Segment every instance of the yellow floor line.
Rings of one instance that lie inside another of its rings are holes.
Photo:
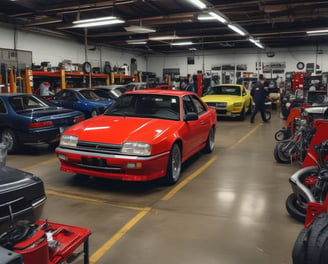
[[[53,158],[48,160],[40,162],[39,162],[30,166],[28,166],[20,169],[23,170],[28,171],[37,167],[50,164],[51,163],[58,161],[58,158]]]
[[[86,201],[98,203],[104,203],[104,201],[99,199],[90,198],[76,195],[72,194],[70,194],[59,192],[52,190],[48,190],[47,188],[46,193],[48,195],[53,195],[62,197],[67,198],[73,199]]]
[[[114,207],[115,207],[134,210],[141,211],[145,209],[144,207],[140,207],[121,205],[109,203],[105,200],[90,198],[83,196],[72,194],[65,193],[47,189],[46,192],[47,195],[53,195],[66,198],[80,200],[97,203],[105,203]]]
[[[148,214],[151,209],[152,208],[145,208],[134,217],[125,225],[113,236],[95,252],[90,258],[90,264],[93,264],[97,262],[105,253],[109,251],[114,244],[118,241],[132,228],[146,215]]]
[[[192,180],[196,177],[206,169],[217,159],[218,155],[216,155],[214,156],[202,166],[189,176],[178,184],[172,189],[163,197],[160,199],[165,201],[171,199],[175,194]]]
[[[236,148],[236,146],[240,144],[244,141],[251,135],[261,126],[264,124],[260,123],[240,139],[234,144],[227,149],[232,150]]]

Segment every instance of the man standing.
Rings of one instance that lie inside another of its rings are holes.
[[[46,96],[44,97],[50,96],[54,94],[51,90],[50,92],[50,83],[46,82],[42,82],[39,87],[40,89],[40,96]]]
[[[251,91],[251,95],[252,95],[255,106],[254,112],[252,114],[250,121],[252,123],[254,123],[254,119],[258,111],[259,113],[260,111],[263,122],[269,122],[266,120],[265,111],[265,100],[268,94],[267,87],[265,87],[265,79],[263,75],[260,75],[259,80],[259,81],[255,83]]]

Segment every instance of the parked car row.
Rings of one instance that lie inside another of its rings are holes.
[[[46,100],[34,95],[21,94],[11,95],[1,95],[0,110],[3,114],[0,117],[1,140],[8,142],[9,150],[9,154],[17,151],[21,145],[27,144],[46,143],[55,146],[58,142],[59,136],[65,129],[78,122],[84,119],[97,116],[104,113],[106,109],[113,105],[116,101],[121,102],[119,99],[124,94],[130,91],[145,91],[145,93],[152,92],[147,87],[147,83],[131,83],[127,85],[107,85],[96,86],[92,89],[82,88],[67,88],[60,91]],[[233,84],[224,84],[211,87],[206,95],[202,99],[201,104],[206,104],[215,108],[217,116],[224,116],[239,117],[242,121],[246,114],[251,112],[252,104],[252,100],[249,92],[243,85]],[[161,94],[171,91],[173,87],[166,85],[159,85],[151,90],[157,90]],[[171,109],[171,115],[175,115]]]

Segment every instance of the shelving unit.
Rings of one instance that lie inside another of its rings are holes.
[[[110,80],[110,84],[125,84],[131,82],[139,82],[140,79],[138,75],[135,76],[131,75],[125,75],[121,72],[117,73],[111,73],[110,76],[111,76]]]
[[[88,87],[103,84],[103,85],[118,84],[123,84],[131,82],[138,82],[140,77],[136,76],[125,75],[121,72],[117,73],[104,74],[94,73],[89,74],[80,72],[68,72],[64,70],[55,71],[53,72],[43,71],[25,70],[25,83],[27,93],[31,93],[38,88],[40,83],[44,81],[51,83],[53,87],[60,89],[64,89],[71,86],[76,88],[83,87]]]
[[[136,76],[125,75],[121,73],[100,74],[92,73],[89,74],[80,72],[68,72],[64,70],[61,70],[53,72],[42,71],[26,70],[25,75],[26,92],[31,93],[38,88],[39,84],[44,81],[50,82],[54,88],[64,89],[70,87],[71,85],[76,88],[81,87],[88,87],[101,84],[109,85],[112,84],[123,84],[131,82],[138,82],[139,78]]]

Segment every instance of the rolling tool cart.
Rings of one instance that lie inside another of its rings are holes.
[[[17,263],[32,264],[48,264],[71,263],[83,253],[84,264],[89,264],[89,248],[88,239],[91,233],[90,230],[83,228],[45,221],[38,221],[34,223],[31,223],[27,221],[19,221],[6,232],[0,235],[0,245],[4,248],[22,256],[23,262],[19,262]],[[80,246],[83,246],[82,251]]]

